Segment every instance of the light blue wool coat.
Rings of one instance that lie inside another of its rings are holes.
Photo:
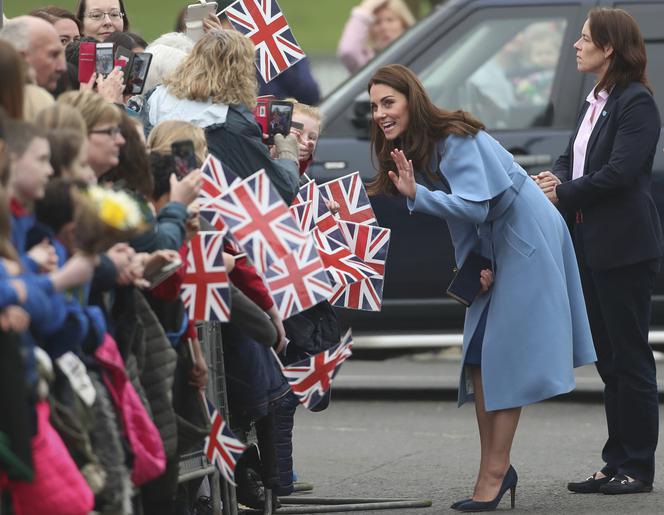
[[[449,136],[438,146],[439,154],[435,162],[449,185],[448,194],[445,187],[431,191],[419,183],[414,201],[408,200],[408,208],[440,217],[447,221],[455,250],[457,265],[461,266],[472,249],[494,261],[494,282],[489,292],[478,297],[467,310],[464,327],[463,361],[485,305],[490,301],[482,350],[481,369],[486,410],[490,411],[521,406],[571,391],[575,386],[573,368],[596,361],[574,249],[565,221],[535,183],[500,144],[485,132],[481,131],[474,137]],[[468,367],[462,366],[458,400],[460,405],[474,398]]]

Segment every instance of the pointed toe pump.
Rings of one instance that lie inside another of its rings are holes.
[[[510,489],[511,497],[511,508],[515,508],[515,494],[518,477],[515,469],[510,465],[497,495],[492,501],[476,501],[471,499],[465,502],[462,502],[455,507],[456,511],[467,512],[473,512],[492,511],[496,509],[505,493]]]

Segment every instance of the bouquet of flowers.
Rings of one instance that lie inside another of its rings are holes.
[[[89,186],[84,190],[75,192],[76,205],[75,224],[75,231],[76,247],[85,253],[97,254],[105,251],[116,243],[126,241],[137,236],[147,229],[145,218],[137,201],[127,192],[100,186]]]

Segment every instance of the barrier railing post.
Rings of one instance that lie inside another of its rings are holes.
[[[225,375],[221,330],[221,326],[219,322],[206,322],[204,325],[204,332],[208,342],[207,349],[209,353],[207,357],[210,370],[210,380],[208,384],[208,393],[213,400],[223,419],[228,422],[230,422]],[[221,486],[220,490],[223,515],[237,515],[238,511],[235,487],[222,479],[219,475],[216,476],[221,480],[216,482]]]

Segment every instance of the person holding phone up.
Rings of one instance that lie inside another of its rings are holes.
[[[236,31],[215,29],[208,32],[197,42],[189,55],[182,61],[173,74],[157,87],[147,101],[142,113],[148,129],[165,120],[176,119],[186,121],[205,129],[209,151],[238,176],[245,178],[264,168],[270,181],[288,205],[295,196],[299,187],[298,158],[297,142],[295,136],[276,134],[275,139],[277,158],[273,159],[262,139],[262,132],[251,111],[256,104],[255,52],[251,41]]]

